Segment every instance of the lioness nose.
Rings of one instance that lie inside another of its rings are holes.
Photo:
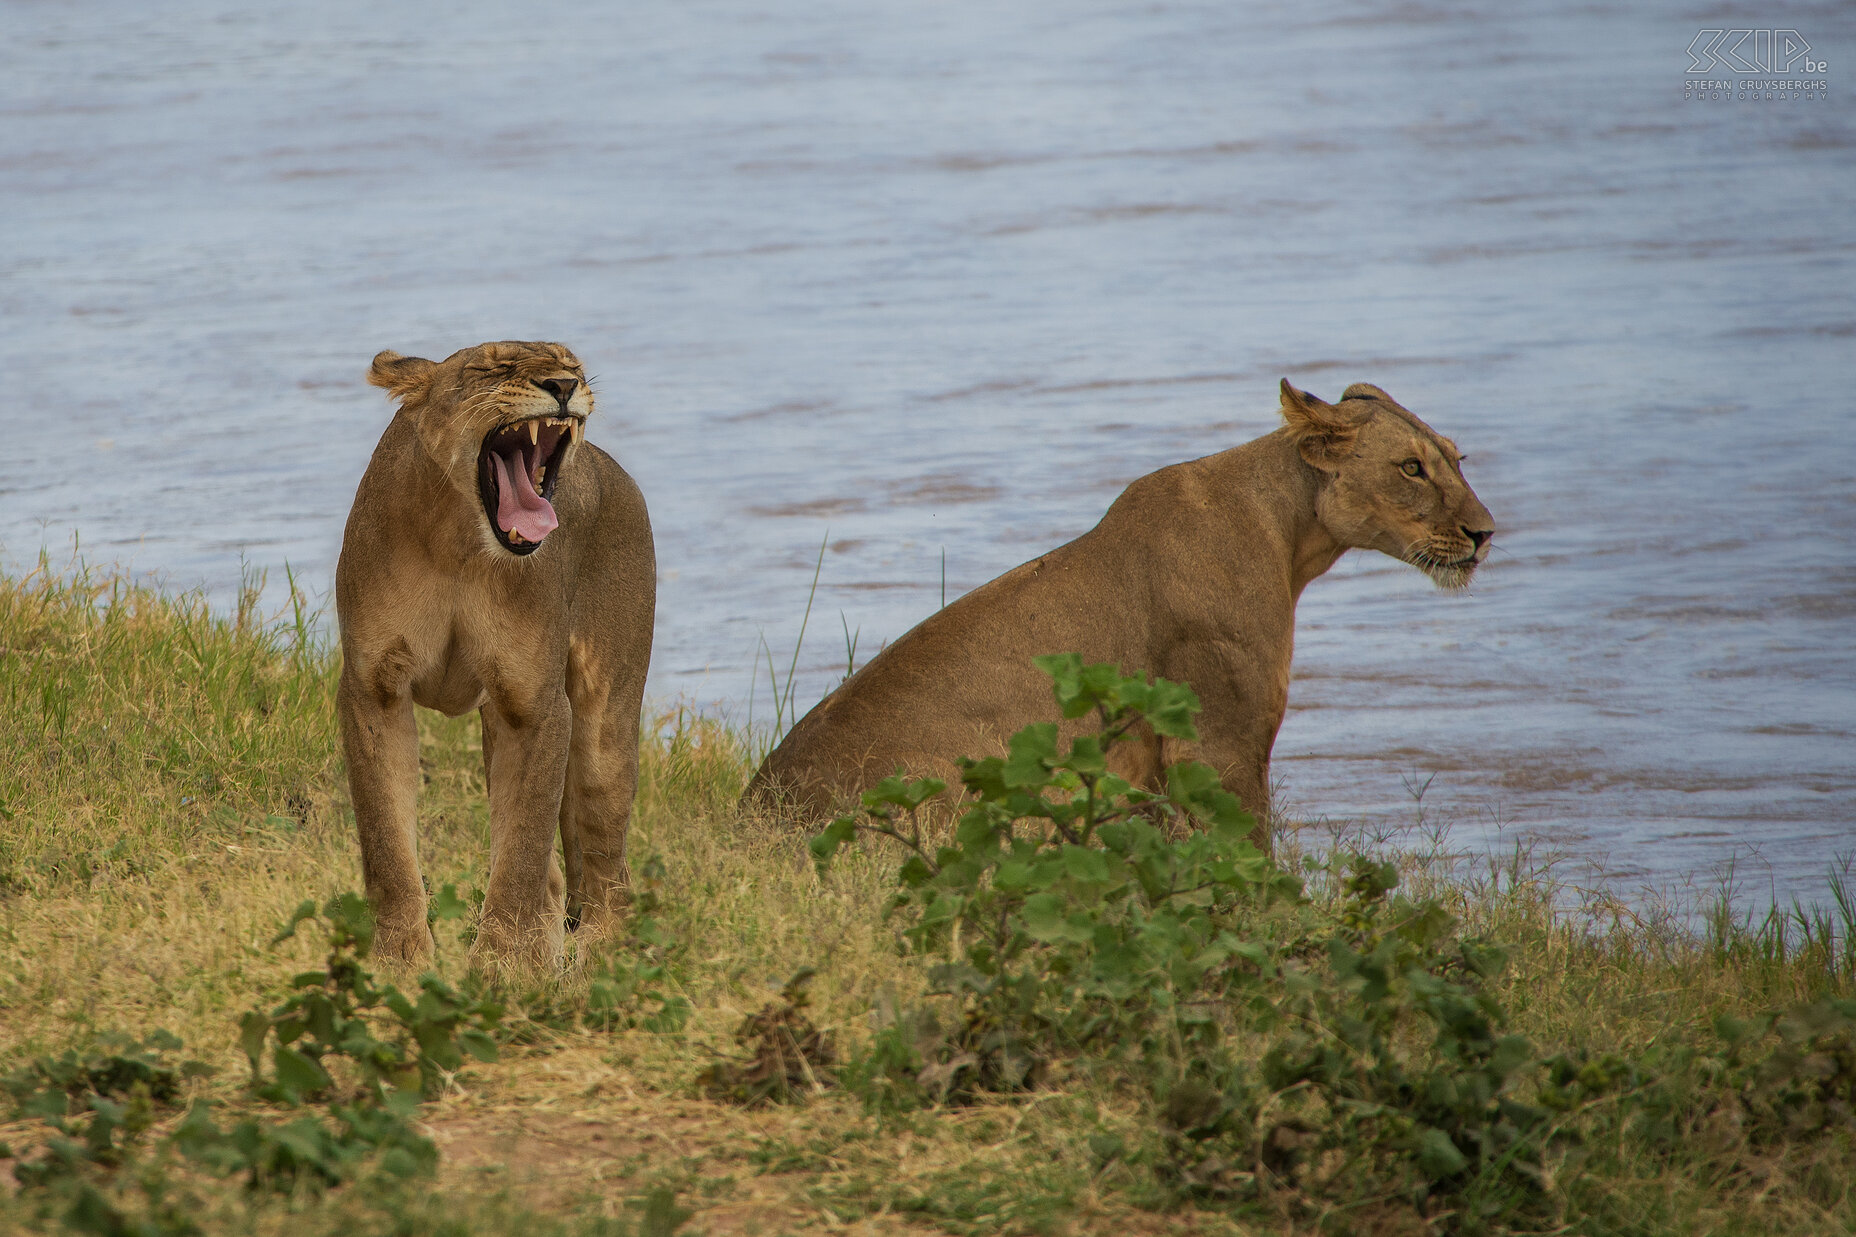
[[[1467,537],[1471,539],[1475,549],[1480,550],[1484,543],[1492,537],[1492,530],[1474,530],[1463,526],[1462,530]]]
[[[536,381],[536,385],[552,394],[564,410],[579,384],[579,380],[570,378],[562,379],[553,378]]]

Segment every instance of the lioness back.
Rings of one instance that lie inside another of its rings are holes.
[[[1107,633],[1093,630],[1087,607],[1058,604],[1087,588],[1080,563],[1067,547],[1022,565],[943,608],[892,644],[807,712],[765,760],[749,785],[748,796],[761,803],[789,802],[810,819],[828,815],[846,797],[901,768],[954,780],[953,757],[1000,753],[1013,730],[1048,711],[1048,685],[1030,660],[1044,650],[1040,640],[1061,640],[1066,648],[1100,648]]]

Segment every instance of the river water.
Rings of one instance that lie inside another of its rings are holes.
[[[1820,896],[1827,866],[1856,847],[1856,434],[1854,7],[1595,4],[1544,12],[1504,4],[754,3],[445,6],[443,18],[347,1],[306,6],[18,0],[0,46],[0,361],[0,558],[15,567],[71,548],[229,599],[244,561],[328,590],[346,504],[389,409],[360,376],[379,347],[436,356],[486,338],[559,338],[594,372],[601,410],[590,433],[639,478],[653,512],[662,574],[651,693],[744,721],[770,719],[762,639],[785,678],[821,543],[827,545],[793,694],[803,709],[843,674],[847,630],[862,660],[941,602],[1086,529],[1131,477],[1268,431],[1280,376],[1332,398],[1350,381],[1375,381],[1458,441],[1499,528],[1496,553],[1468,596],[1445,596],[1388,558],[1354,553],[1303,596],[1291,710],[1276,749],[1283,796],[1303,816],[1386,827],[1424,814],[1469,850],[1531,837],[1624,891],[1710,883],[1731,863],[1752,899]],[[1828,64],[1824,97],[1684,99],[1691,42],[1702,28],[1794,26]]]

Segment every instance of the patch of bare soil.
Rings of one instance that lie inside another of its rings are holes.
[[[471,1189],[502,1188],[536,1209],[567,1211],[598,1202],[612,1215],[660,1184],[677,1189],[679,1206],[697,1213],[689,1228],[709,1234],[767,1234],[815,1229],[872,1235],[942,1231],[904,1217],[883,1214],[846,1223],[808,1197],[808,1190],[831,1165],[809,1164],[804,1171],[768,1171],[755,1150],[771,1143],[804,1143],[820,1119],[836,1124],[858,1121],[854,1107],[835,1097],[802,1107],[748,1109],[655,1091],[638,1083],[629,1070],[607,1064],[596,1050],[571,1047],[545,1056],[507,1060],[484,1074],[477,1089],[432,1105],[425,1125],[441,1151],[439,1189],[451,1182]]]

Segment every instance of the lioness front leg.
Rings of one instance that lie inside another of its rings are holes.
[[[565,693],[557,687],[553,694],[515,710],[493,701],[482,709],[489,786],[491,842],[490,868],[482,917],[472,952],[474,964],[515,961],[541,970],[555,965],[562,954],[564,930],[564,886],[554,851],[573,722]]]
[[[1209,642],[1177,652],[1160,671],[1167,678],[1193,686],[1202,706],[1197,719],[1198,742],[1190,744],[1169,744],[1168,763],[1191,758],[1212,767],[1226,790],[1235,795],[1256,821],[1250,840],[1261,851],[1269,855],[1274,824],[1269,787],[1269,759],[1287,701],[1287,657],[1282,657],[1280,674],[1274,660],[1249,650]],[[1263,700],[1248,698],[1262,685]]]
[[[376,919],[374,950],[381,957],[415,965],[431,962],[434,950],[416,852],[417,796],[419,781],[418,741],[412,701],[405,685],[368,684],[353,655],[345,657],[337,697],[338,715],[360,845],[365,889]]]

